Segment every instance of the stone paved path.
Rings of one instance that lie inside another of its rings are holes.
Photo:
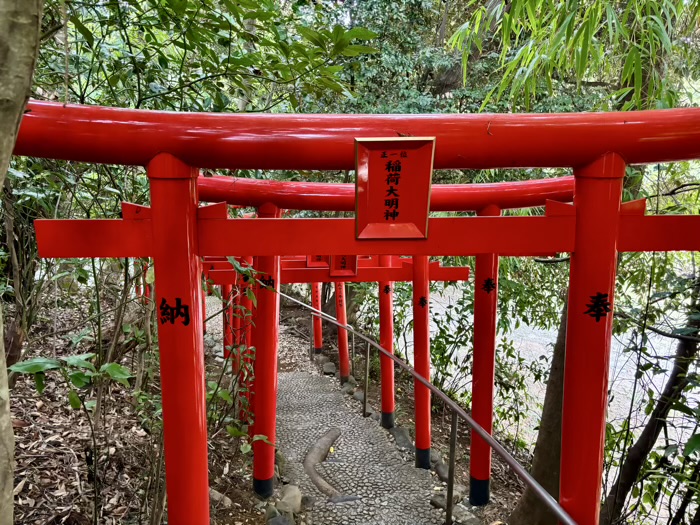
[[[286,460],[285,477],[300,487],[304,495],[311,496],[314,501],[308,514],[312,525],[411,525],[440,524],[444,522],[444,514],[429,505],[430,497],[436,484],[428,471],[417,469],[405,461],[386,431],[374,419],[362,417],[359,403],[341,393],[337,380],[303,371],[279,373],[277,443]],[[302,464],[311,446],[332,428],[338,428],[341,433],[326,461],[316,467],[317,472],[344,496],[360,496],[354,501],[333,504],[312,482],[304,470]]]

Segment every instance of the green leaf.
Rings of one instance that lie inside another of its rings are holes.
[[[76,410],[80,409],[81,405],[81,401],[76,391],[71,389],[68,396],[69,402],[72,409]]]
[[[95,367],[89,360],[93,359],[96,354],[92,353],[83,354],[61,358],[68,365],[77,368],[86,369],[90,370],[94,372],[96,371]]]
[[[61,367],[61,363],[57,359],[35,358],[30,360],[17,363],[8,368],[9,370],[16,373],[25,374],[33,374],[42,373],[54,369],[58,369]]]
[[[128,369],[117,363],[112,362],[104,364],[100,369],[100,372],[108,375],[111,379],[116,381],[125,386],[125,387],[129,387],[128,379],[132,377]]]
[[[345,56],[355,56],[363,54],[370,54],[379,53],[378,49],[369,46],[361,45],[349,45],[344,48],[341,54]]]
[[[377,38],[378,34],[368,29],[360,27],[355,27],[346,32],[344,36],[345,38],[361,40],[371,40]]]
[[[84,37],[90,48],[94,47],[94,37],[91,32],[80,20],[77,16],[71,16],[70,20],[81,35]]]
[[[700,449],[700,434],[695,434],[689,438],[684,448],[684,453],[683,451],[684,456],[688,456],[692,454],[696,451]]]
[[[45,387],[45,374],[42,372],[38,372],[34,374],[34,376],[35,386],[39,394],[43,394]]]
[[[240,445],[240,451],[244,454],[248,454],[252,449],[252,447],[250,443],[245,442]]]
[[[234,438],[238,438],[243,437],[247,435],[247,433],[237,427],[232,425],[227,425],[226,429],[229,435]]]
[[[69,374],[69,378],[72,384],[77,388],[83,388],[91,384],[92,380],[92,373],[87,374],[82,371],[76,371]]]

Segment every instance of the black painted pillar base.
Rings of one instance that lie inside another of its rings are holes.
[[[383,412],[381,414],[381,426],[386,429],[394,428],[395,424],[395,413],[393,412],[389,413]]]
[[[254,492],[262,498],[266,499],[272,496],[274,492],[274,486],[273,482],[274,476],[273,477],[265,480],[253,479],[253,486]]]
[[[315,355],[316,354],[321,354],[323,352],[323,348],[322,347],[320,348],[314,348]]]
[[[429,470],[431,466],[430,460],[431,452],[431,448],[425,449],[416,449],[415,454],[415,467]]]
[[[470,492],[469,501],[471,505],[478,506],[486,505],[490,500],[490,479],[480,480],[470,477]]]
[[[349,376],[340,376],[340,382],[341,386],[348,382],[349,380]]]

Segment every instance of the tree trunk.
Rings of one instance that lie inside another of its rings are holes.
[[[672,407],[681,397],[689,382],[688,370],[698,351],[698,343],[689,339],[681,339],[678,344],[671,373],[657,402],[648,421],[639,437],[629,451],[619,470],[618,477],[605,499],[600,514],[600,525],[610,525],[618,521],[624,509],[627,497],[637,480],[648,455],[653,449]],[[700,294],[700,283],[696,283],[692,293],[691,307],[686,327],[692,330],[683,333],[696,336],[700,328],[700,321],[691,318],[698,315]]]
[[[29,94],[39,40],[42,4],[42,0],[0,0],[0,187],[3,185],[13,150],[19,125]],[[0,525],[13,525],[13,481],[14,439],[10,413],[9,392],[5,359],[4,338],[0,337],[0,408]],[[0,305],[0,329],[2,329],[2,309]]]
[[[554,349],[551,367],[547,385],[543,409],[531,469],[531,474],[554,498],[558,500],[561,445],[561,432],[563,389],[566,336],[567,307],[565,303],[562,313],[560,324]],[[545,507],[530,488],[526,489],[508,520],[508,525],[557,525],[557,520],[555,515]]]

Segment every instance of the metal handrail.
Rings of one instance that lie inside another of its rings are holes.
[[[426,387],[439,398],[453,411],[450,450],[450,474],[448,483],[447,524],[451,525],[452,490],[454,475],[454,463],[457,421],[455,414],[462,418],[495,451],[524,483],[533,490],[536,496],[543,502],[545,506],[555,514],[560,522],[567,525],[578,525],[561,506],[500,443],[496,440],[461,407],[427,379],[418,374],[415,370],[393,354],[383,348],[373,340],[356,330],[351,325],[338,323],[337,319],[315,308],[286,294],[279,291],[279,295],[311,311],[312,316],[317,316],[339,327],[344,329],[368,343],[366,366],[365,389],[363,415],[366,416],[367,388],[369,365],[369,346],[373,347],[390,359]]]

